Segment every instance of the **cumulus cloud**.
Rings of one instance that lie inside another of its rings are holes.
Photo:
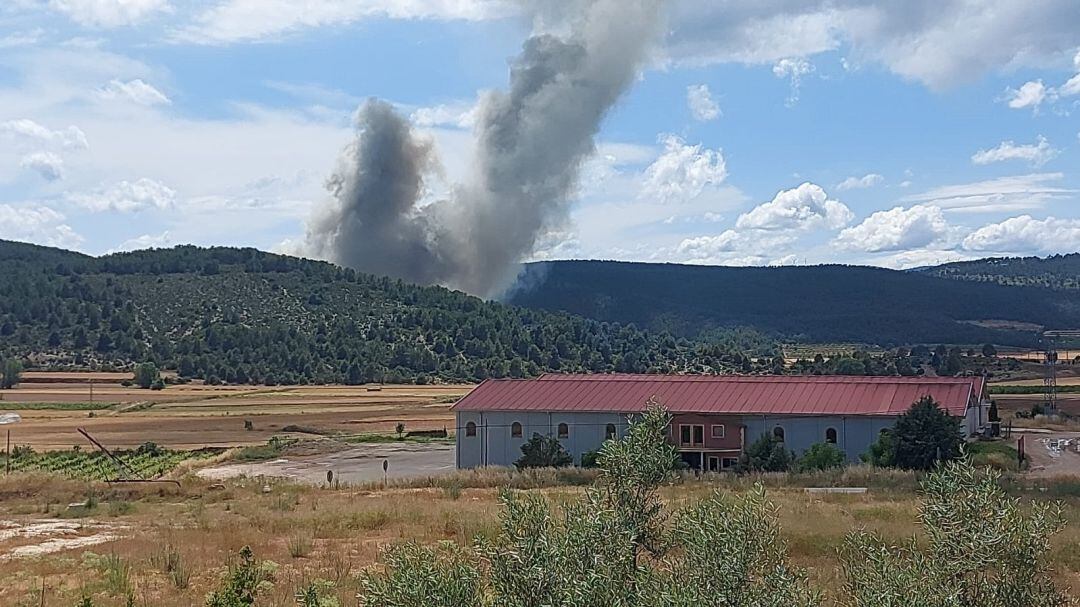
[[[719,185],[727,178],[727,170],[722,150],[705,148],[701,145],[690,145],[675,135],[667,134],[660,137],[665,151],[646,169],[641,196],[654,198],[664,202],[684,201],[696,198],[707,187]]]
[[[64,14],[74,21],[87,26],[108,28],[135,24],[156,13],[170,10],[169,0],[49,0],[49,7],[56,11]]]
[[[864,189],[873,187],[883,182],[884,178],[881,174],[870,173],[860,177],[851,176],[845,179],[836,186],[836,190],[843,191],[857,189]]]
[[[1036,111],[1047,98],[1048,91],[1042,80],[1036,80],[1027,82],[1017,89],[1010,88],[1006,90],[1006,101],[1009,107],[1015,109],[1033,108]]]
[[[950,228],[940,208],[929,205],[918,205],[908,208],[898,206],[888,210],[879,211],[872,214],[857,225],[845,229],[836,237],[836,244],[844,249],[871,252],[899,251],[922,248],[941,241],[948,235]]]
[[[762,204],[743,214],[736,220],[736,227],[740,229],[769,230],[786,230],[809,229],[824,227],[831,229],[838,229],[848,224],[855,217],[850,209],[842,203],[828,198],[823,188],[807,181],[794,189],[781,191],[770,201]]]
[[[774,75],[779,78],[788,78],[790,85],[790,93],[786,103],[790,106],[796,104],[799,98],[802,78],[814,71],[814,67],[808,60],[801,58],[783,58],[773,65],[772,70]]]
[[[410,121],[417,126],[426,127],[450,127],[462,129],[470,129],[475,126],[479,106],[475,103],[460,102],[451,104],[439,104],[434,106],[418,108],[410,114]]]
[[[131,80],[126,82],[114,79],[97,92],[101,98],[109,100],[121,100],[146,106],[167,105],[172,102],[166,95],[156,88],[140,79]]]
[[[962,245],[965,250],[986,253],[1033,254],[1045,254],[1063,251],[1075,251],[1080,249],[1080,219],[1060,219],[1051,216],[1041,220],[1025,214],[979,228],[964,238]]]
[[[971,183],[942,186],[931,189],[925,192],[904,197],[903,202],[928,203],[948,211],[973,213],[1008,212],[1026,209],[1040,208],[1050,201],[1067,197],[1078,191],[1054,185],[1065,177],[1062,172],[1055,173],[1037,173],[1015,176],[1009,176]]]
[[[47,181],[56,181],[63,178],[63,159],[55,153],[43,151],[39,151],[27,155],[23,157],[20,163],[21,167],[35,172],[43,179]]]
[[[776,256],[778,251],[796,242],[797,236],[792,233],[745,232],[737,230],[727,230],[718,235],[683,239],[674,252],[687,263],[701,264],[752,265],[768,265]]]
[[[122,181],[109,188],[92,193],[69,193],[67,197],[68,201],[85,209],[96,212],[112,211],[123,212],[133,212],[151,209],[167,209],[173,206],[177,192],[161,183],[144,177],[134,182]]]
[[[113,253],[125,251],[130,251],[153,248],[165,248],[171,246],[174,242],[169,231],[164,231],[163,233],[157,234],[144,234],[137,237],[126,240],[114,249],[110,249],[107,253]]]
[[[71,227],[64,223],[64,214],[46,206],[16,206],[9,204],[0,204],[0,238],[4,239],[31,242],[53,246],[68,248],[77,248],[83,240]]]
[[[687,103],[695,120],[702,121],[710,121],[719,118],[722,114],[718,103],[713,99],[712,94],[707,85],[703,84],[692,85],[687,87]]]
[[[85,133],[76,126],[70,126],[61,131],[50,129],[30,119],[17,119],[0,123],[0,133],[34,142],[55,144],[67,149],[85,149],[89,147]]]
[[[1024,160],[1036,167],[1041,166],[1056,156],[1060,151],[1051,146],[1045,137],[1039,136],[1035,144],[1025,144],[1019,145],[1010,140],[1003,142],[994,148],[980,150],[971,157],[973,164],[982,165],[1012,160]]]

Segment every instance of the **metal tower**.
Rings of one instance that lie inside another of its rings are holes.
[[[1080,331],[1074,330],[1059,330],[1055,331],[1045,331],[1042,336],[1044,355],[1044,382],[1043,403],[1044,413],[1051,414],[1057,412],[1057,370],[1059,358],[1057,349],[1059,340],[1065,339],[1074,340],[1080,337]]]

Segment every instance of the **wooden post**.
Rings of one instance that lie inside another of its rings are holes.
[[[10,474],[11,466],[11,430],[7,429],[7,434],[5,454],[6,474]]]

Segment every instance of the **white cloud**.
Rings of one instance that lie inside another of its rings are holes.
[[[883,182],[884,178],[881,174],[870,173],[860,177],[851,176],[845,179],[836,186],[836,190],[843,191],[857,189],[864,189],[873,187]]]
[[[36,172],[39,176],[47,181],[56,181],[63,178],[63,159],[55,153],[43,151],[39,151],[27,155],[23,157],[20,163],[20,167]]]
[[[874,0],[765,0],[758,2],[686,2],[675,5],[667,51],[674,62],[697,65],[725,62],[772,64],[786,57],[803,57],[847,47],[849,63],[874,62],[907,79],[918,81],[934,88],[945,88],[961,82],[975,80],[988,71],[1059,65],[1062,55],[1075,53],[1080,29],[1080,5],[1074,0],[1040,0],[1036,2],[993,0],[909,0],[905,2],[884,2]]]
[[[796,188],[781,191],[769,202],[763,203],[750,211],[739,216],[735,226],[740,229],[769,230],[791,230],[824,227],[831,229],[838,229],[850,223],[854,216],[850,209],[842,203],[828,198],[826,192],[818,185],[806,182]]]
[[[704,84],[687,86],[687,103],[695,120],[702,121],[709,121],[714,120],[720,117],[722,113],[718,104],[713,98],[708,86]]]
[[[727,176],[726,166],[721,150],[706,149],[701,145],[689,145],[682,139],[674,135],[666,134],[659,139],[664,146],[664,152],[646,169],[641,192],[641,196],[654,198],[664,202],[685,201],[698,197],[706,187],[717,186],[724,182]]]
[[[489,0],[478,2],[467,0],[308,0],[301,2],[294,0],[222,0],[195,18],[194,24],[176,32],[174,37],[181,41],[214,44],[261,40],[309,28],[345,25],[365,18],[382,17],[401,19],[479,20],[492,18],[507,14],[511,3],[503,0]]]
[[[418,108],[410,114],[410,120],[419,127],[450,127],[462,129],[470,129],[475,125],[479,106],[475,103],[460,102],[451,104],[441,104],[429,107]]]
[[[150,209],[167,209],[173,206],[177,192],[161,183],[145,177],[134,182],[122,181],[107,189],[91,193],[68,193],[67,201],[94,212],[114,211],[121,212],[132,212]]]
[[[1018,255],[1029,254],[1045,254],[1063,251],[1075,251],[1080,249],[1080,220],[1049,217],[1043,220],[1035,219],[1029,215],[1021,215],[977,229],[964,239],[962,245],[965,250],[986,253],[1005,253]]]
[[[1064,188],[1052,184],[1063,179],[1063,173],[1036,173],[1032,174],[1002,177],[973,183],[941,186],[922,193],[903,197],[904,202],[928,203],[948,211],[974,213],[997,212],[1012,212],[1018,210],[1040,208],[1051,200],[1063,198],[1075,194],[1076,190]]]
[[[872,214],[857,225],[845,229],[836,237],[836,244],[843,249],[870,252],[898,251],[921,248],[940,242],[948,235],[950,228],[940,208],[928,205],[918,205],[908,208],[898,206],[888,210],[878,211]]]
[[[18,207],[8,204],[0,204],[0,238],[12,240],[31,242],[52,246],[68,248],[77,248],[83,239],[69,226],[64,223],[64,215],[46,206],[28,206]]]
[[[135,24],[156,13],[170,10],[169,0],[49,0],[49,7],[66,15],[71,19],[83,25],[97,27],[116,27]]]
[[[777,253],[795,242],[798,238],[792,233],[764,233],[752,231],[746,232],[735,230],[727,230],[716,236],[703,236],[683,239],[675,249],[675,253],[686,263],[701,264],[719,264],[744,266],[753,265],[766,265],[776,258]]]
[[[141,79],[136,79],[125,82],[114,79],[97,92],[101,98],[109,100],[123,100],[146,106],[161,105],[167,105],[172,102],[165,94]]]
[[[1045,137],[1039,136],[1035,144],[1026,144],[1018,145],[1011,141],[1004,141],[995,148],[980,150],[970,158],[974,164],[981,165],[1012,160],[1024,160],[1036,167],[1041,166],[1056,156],[1060,152],[1051,146]]]
[[[0,123],[0,133],[5,133],[17,137],[38,142],[56,144],[68,149],[88,149],[88,143],[85,133],[77,127],[71,126],[62,131],[51,130],[30,119],[18,119]]]
[[[814,67],[808,60],[801,58],[784,58],[774,64],[772,70],[774,75],[779,78],[788,78],[791,90],[787,102],[789,106],[798,102],[802,78],[814,71]]]
[[[32,46],[40,42],[45,33],[43,29],[38,28],[33,30],[16,32],[11,33],[0,37],[0,49],[5,49]]]
[[[907,269],[940,265],[945,263],[975,259],[979,256],[948,249],[942,249],[929,248],[925,249],[916,249],[898,252],[887,256],[875,259],[874,264],[895,269]]]
[[[1047,97],[1047,88],[1041,80],[1025,82],[1019,89],[1008,88],[1006,92],[1006,99],[1009,107],[1015,109],[1021,109],[1030,107],[1037,110]]]
[[[112,253],[145,249],[152,248],[166,248],[170,246],[174,243],[169,231],[165,231],[159,234],[146,234],[126,240],[114,249],[110,249],[107,253]]]

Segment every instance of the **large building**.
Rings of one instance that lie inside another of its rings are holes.
[[[758,376],[578,375],[547,374],[533,380],[503,379],[485,381],[454,405],[457,423],[457,467],[510,466],[521,456],[521,447],[534,434],[556,437],[579,464],[584,453],[598,449],[606,439],[624,434],[630,415],[641,412],[650,398],[656,398],[673,416],[669,436],[688,465],[703,470],[723,470],[734,465],[745,447],[767,432],[783,440],[788,448],[799,454],[815,443],[833,443],[853,462],[920,397],[931,396],[950,414],[962,420],[962,427],[970,434],[977,433],[986,422],[988,402],[982,377]]]

